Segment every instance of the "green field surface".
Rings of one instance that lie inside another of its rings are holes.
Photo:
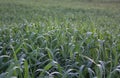
[[[120,78],[120,0],[0,0],[0,78]]]

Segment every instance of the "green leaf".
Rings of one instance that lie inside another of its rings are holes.
[[[25,59],[24,66],[24,78],[30,78],[29,73],[29,67],[27,61]]]

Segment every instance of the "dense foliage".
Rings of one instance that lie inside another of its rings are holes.
[[[67,5],[61,3],[57,6],[52,2],[50,2],[54,4],[47,4],[47,0],[36,1],[38,0],[26,0],[22,1],[18,0],[13,0],[9,1],[5,0],[1,0],[0,3],[0,78],[57,78],[119,78],[120,70],[120,13],[119,4],[113,4],[109,3],[104,4],[99,4],[99,6],[95,8],[96,4],[92,5],[89,3],[81,3],[81,6],[76,5],[73,1],[73,8],[70,1]],[[112,6],[109,9],[108,6]],[[101,7],[100,5],[105,5]]]

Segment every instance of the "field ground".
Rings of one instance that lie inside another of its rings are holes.
[[[105,0],[99,1],[94,0],[90,1],[70,0],[0,0],[0,78],[44,78],[48,77],[59,78],[119,78],[120,70],[120,7],[120,1],[108,1],[110,0],[104,1]]]

